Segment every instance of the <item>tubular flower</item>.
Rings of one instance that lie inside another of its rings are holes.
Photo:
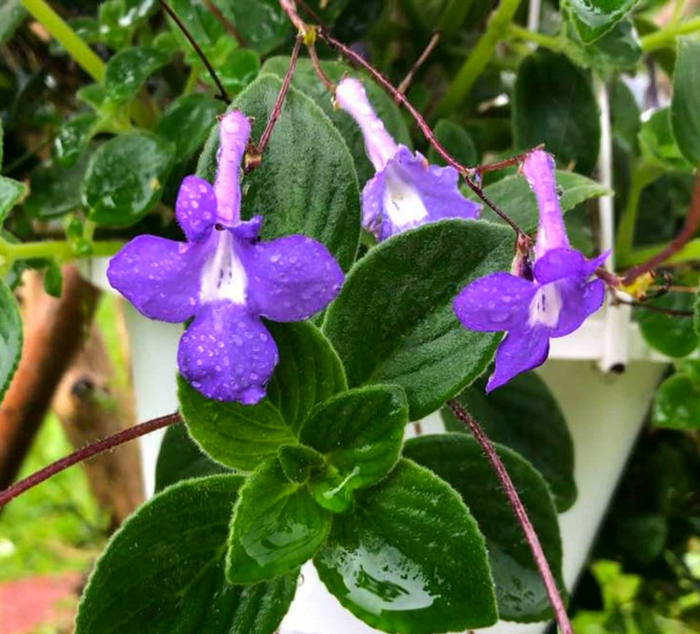
[[[350,114],[362,130],[366,152],[376,171],[375,176],[367,182],[362,193],[362,222],[365,229],[373,234],[381,241],[405,230],[442,219],[455,217],[476,219],[480,211],[479,205],[463,197],[458,190],[459,173],[452,167],[431,166],[421,154],[395,142],[373,110],[363,86],[357,79],[345,78],[339,84],[336,91],[336,102],[339,107]]]
[[[240,220],[239,166],[250,134],[250,125],[243,113],[232,111],[221,120],[217,173],[214,186],[194,175],[183,179],[176,202],[176,217],[186,237],[185,243],[152,236],[139,236],[124,246],[111,260],[107,274],[111,285],[120,292],[147,318],[176,323],[192,319],[179,342],[178,359],[180,372],[190,384],[208,398],[254,404],[265,395],[265,387],[278,361],[277,346],[260,317],[280,322],[300,321],[325,308],[338,292],[343,281],[343,272],[325,246],[307,237],[298,234],[260,243],[258,236],[263,218],[257,216],[248,221]]]
[[[607,258],[607,253],[589,261],[580,253],[570,248],[557,196],[553,160],[546,152],[539,150],[528,155],[524,163],[523,172],[537,199],[540,217],[532,275],[524,277],[498,272],[476,280],[465,287],[454,300],[454,310],[462,325],[469,329],[487,332],[507,331],[495,355],[495,369],[485,389],[489,392],[503,385],[516,375],[539,366],[547,359],[550,339],[567,335],[579,328],[586,318],[599,309],[604,299],[605,287],[601,280],[588,281],[594,272]]]

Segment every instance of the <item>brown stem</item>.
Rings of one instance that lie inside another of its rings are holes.
[[[629,284],[641,275],[650,271],[662,263],[671,256],[682,248],[684,244],[692,238],[700,224],[700,165],[699,167],[691,202],[683,227],[680,232],[672,242],[663,250],[645,262],[627,271],[623,280],[623,284]]]
[[[169,6],[165,0],[159,0],[160,4],[162,8],[176,24],[181,31],[185,36],[207,69],[218,89],[220,93],[217,97],[229,106],[231,101],[216,72],[204,53],[193,37],[177,15]]]
[[[334,83],[326,76],[323,70],[314,44],[310,42],[307,46],[308,54],[314,70],[317,76],[331,94],[335,96],[336,87]]]
[[[505,168],[522,163],[529,154],[544,147],[544,143],[540,145],[500,161],[475,166],[474,171],[480,174],[494,171],[498,171]]]
[[[287,15],[297,30],[299,34],[306,35],[308,27],[304,21],[300,17],[297,12],[294,0],[279,0],[281,8]]]
[[[612,301],[613,305],[617,305],[621,304],[643,309],[667,315],[688,318],[694,317],[694,312],[663,307],[637,301],[623,299],[616,296]]]
[[[241,35],[231,22],[226,18],[212,0],[203,0],[206,7],[223,26],[230,35],[232,35],[240,47],[245,47],[246,45]]]
[[[524,534],[529,546],[543,582],[559,628],[562,634],[574,634],[562,599],[537,535],[532,525],[510,477],[491,442],[475,419],[456,400],[452,399],[447,403],[451,410],[458,420],[465,424],[481,447],[498,478]]]
[[[297,62],[303,37],[300,33],[297,37],[295,43],[287,70],[284,77],[283,82],[264,130],[256,146],[256,154],[257,162],[255,159],[250,163],[251,167],[259,163],[261,157],[268,142],[274,128],[275,124],[281,113],[282,106],[290,85],[292,76]]]
[[[0,508],[21,494],[43,482],[67,468],[120,445],[124,443],[165,427],[178,423],[181,419],[179,412],[148,421],[124,430],[72,453],[40,470],[0,492]]]
[[[398,92],[405,94],[411,83],[417,71],[424,63],[438,44],[441,35],[439,31],[432,34],[432,36],[428,44],[425,49],[410,69],[405,77],[397,87]]]

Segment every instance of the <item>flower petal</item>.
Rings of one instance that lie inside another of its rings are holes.
[[[588,317],[597,311],[602,305],[605,295],[605,283],[601,280],[596,280],[587,283],[582,280],[567,280],[555,282],[562,300],[562,306],[557,325],[549,335],[553,337],[562,337],[578,329]]]
[[[188,244],[153,236],[141,235],[129,242],[111,259],[107,272],[107,276],[111,285],[123,295],[146,317],[172,323],[184,322],[196,312],[199,301],[200,273],[207,256],[206,243]]]
[[[286,322],[303,320],[325,308],[336,296],[343,282],[343,273],[336,261],[323,244],[305,236],[294,235],[254,245],[242,252],[248,280],[248,301],[251,310],[275,321]]]
[[[247,405],[254,404],[265,396],[265,388],[278,361],[277,347],[272,337],[260,319],[251,316],[243,306],[227,301],[217,301],[204,305],[181,338],[178,353],[178,364],[181,373],[190,384],[207,398],[223,401],[237,401]]]
[[[214,186],[218,203],[218,221],[229,228],[238,223],[240,218],[240,205],[241,193],[239,179],[239,174],[242,157],[245,152],[251,129],[250,123],[243,113],[235,110],[228,113],[220,120],[219,131],[220,144],[217,156],[218,166]]]
[[[183,180],[179,189],[175,206],[177,220],[189,242],[201,241],[209,232],[216,221],[217,203],[214,190],[208,182],[195,176],[187,176]]]
[[[505,384],[516,375],[538,367],[546,361],[549,350],[549,339],[547,330],[544,326],[510,331],[501,342],[497,350],[495,358],[495,368],[493,373],[490,377],[486,387],[486,393],[490,392]]]
[[[589,276],[585,267],[586,261],[584,257],[580,252],[567,248],[559,248],[548,251],[535,261],[533,270],[535,279],[539,284],[545,284],[565,278],[574,277],[584,279]]]
[[[537,286],[531,282],[507,273],[499,272],[477,279],[465,287],[454,300],[454,312],[464,327],[472,330],[490,332],[502,331],[524,326],[529,320],[529,305],[537,290]]]

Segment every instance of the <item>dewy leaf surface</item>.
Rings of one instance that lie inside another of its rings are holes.
[[[139,509],[115,534],[97,563],[84,592],[76,622],[76,634],[121,634],[128,632],[147,634],[270,634],[276,631],[294,596],[298,575],[296,571],[270,582],[248,587],[231,586],[224,579],[223,564],[231,512],[243,480],[242,476],[226,475],[182,482],[160,493]]]
[[[431,472],[403,458],[391,473],[375,487],[356,492],[356,504],[350,513],[334,516],[332,529],[328,540],[314,560],[322,581],[344,606],[370,626],[388,632],[404,634],[431,634],[435,632],[454,632],[485,627],[495,623],[497,615],[490,571],[483,538],[474,520],[456,492]]]
[[[23,337],[22,324],[16,301],[11,291],[4,282],[0,281],[0,401],[4,395],[15,372],[21,354]]]
[[[135,97],[150,74],[154,72],[168,62],[168,55],[160,50],[141,47],[129,47],[121,50],[110,58],[105,68],[104,85],[108,100],[117,103],[123,103]]]
[[[572,13],[577,30],[583,42],[589,44],[611,30],[634,6],[638,0],[568,0],[568,4]]]
[[[353,268],[338,296],[328,311],[323,329],[343,361],[350,387],[374,384],[399,384],[407,393],[411,420],[416,420],[435,410],[448,398],[455,395],[484,371],[492,358],[500,335],[470,331],[462,327],[453,313],[452,302],[459,291],[470,281],[494,271],[509,268],[513,252],[512,231],[489,223],[459,220],[448,220],[423,226],[391,238],[373,249]]]
[[[682,37],[678,39],[677,59],[674,71],[673,92],[671,107],[671,123],[673,134],[680,149],[686,159],[693,165],[700,163],[700,42],[690,37]]]
[[[692,317],[680,317],[648,310],[638,310],[636,316],[643,336],[647,343],[657,350],[671,357],[679,358],[686,356],[698,348],[698,338],[695,332]],[[651,305],[674,310],[693,311],[695,300],[693,295],[685,293],[667,293],[669,294],[647,301]]]
[[[354,260],[358,247],[360,228],[360,203],[357,179],[351,156],[340,134],[316,104],[292,88],[288,93],[260,165],[243,179],[242,216],[246,219],[259,214],[264,218],[260,239],[267,240],[290,234],[304,234],[325,244],[344,270],[348,270]],[[237,97],[233,106],[253,118],[252,141],[258,141],[282,84],[276,76],[262,75]],[[215,173],[219,131],[215,127],[203,151],[198,166],[198,175],[212,181]]]
[[[500,619],[524,622],[545,620],[552,617],[549,601],[530,550],[522,535],[522,530],[496,476],[475,439],[460,434],[440,434],[411,439],[405,444],[404,455],[432,471],[456,489],[474,517],[485,537],[495,584]],[[546,483],[532,465],[515,452],[496,444],[497,451],[518,492],[532,522],[559,587],[564,588],[562,576],[562,548],[556,512]]]

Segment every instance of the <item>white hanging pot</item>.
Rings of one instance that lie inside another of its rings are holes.
[[[643,341],[636,325],[629,322],[629,310],[607,306],[569,337],[553,340],[549,360],[538,372],[550,388],[562,409],[572,435],[575,454],[575,478],[578,490],[577,502],[559,517],[563,546],[563,574],[567,587],[572,590],[585,565],[596,534],[644,419],[668,359],[652,351]],[[176,380],[177,369],[176,352],[183,326],[153,321],[141,316],[130,304],[126,304],[126,321],[130,342],[137,420],[143,421],[174,412],[178,409]],[[302,568],[302,580],[289,612],[282,623],[280,634],[368,634],[379,631],[367,626],[342,607],[319,580],[313,565],[309,563]],[[162,437],[163,431],[139,438],[144,480],[148,496],[153,494],[155,467]],[[538,623],[525,625],[502,622],[483,631],[495,634],[538,634],[546,630],[546,624]],[[83,268],[84,275],[103,290],[113,292],[106,279],[107,259],[95,259]],[[422,422],[423,433],[438,433],[445,430],[436,412]]]

